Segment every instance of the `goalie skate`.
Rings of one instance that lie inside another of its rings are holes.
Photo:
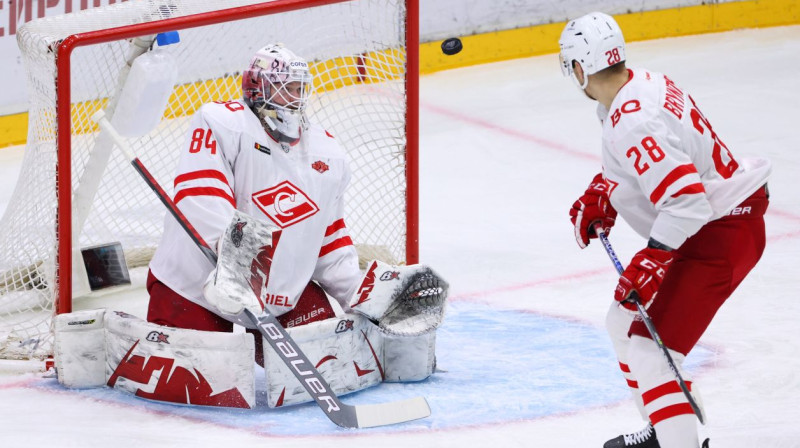
[[[649,422],[646,427],[640,431],[630,434],[621,435],[606,442],[603,446],[603,448],[660,448],[660,446],[656,436],[656,433],[652,425]]]

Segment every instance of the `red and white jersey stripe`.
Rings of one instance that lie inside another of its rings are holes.
[[[608,110],[600,103],[597,112],[603,127],[603,173],[609,185],[611,203],[628,224],[645,239],[650,237],[675,249],[708,222],[721,217],[748,197],[767,181],[772,166],[765,158],[736,158],[713,128],[692,97],[664,75],[642,69],[629,70],[629,81],[619,90]]]
[[[185,197],[194,196],[202,196],[219,197],[224,199],[230,203],[232,207],[236,207],[233,191],[227,178],[221,171],[215,170],[200,170],[181,174],[176,177],[174,182],[175,192],[173,199],[176,204],[180,203]]]
[[[357,255],[344,220],[343,197],[350,178],[345,153],[332,136],[323,129],[313,124],[303,132],[299,142],[285,149],[265,132],[258,118],[241,101],[205,104],[194,116],[180,158],[174,181],[174,200],[181,211],[197,229],[205,241],[214,247],[237,209],[266,222],[281,232],[279,243],[275,245],[266,293],[289,298],[285,301],[293,305],[311,279],[318,281],[325,291],[342,303],[347,302],[361,279]],[[168,214],[161,243],[150,265],[153,275],[176,292],[197,304],[206,305],[202,292],[203,285],[213,268],[173,218]],[[270,309],[276,316],[285,313],[289,308]]]
[[[338,219],[326,229],[325,236],[322,247],[318,256],[322,257],[342,247],[353,245],[351,238],[348,234],[344,219]]]

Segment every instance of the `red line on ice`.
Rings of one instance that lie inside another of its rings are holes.
[[[767,212],[767,215],[773,215],[777,217],[786,219],[794,221],[800,221],[800,216],[792,213],[776,209],[770,207]]]
[[[767,241],[771,243],[778,241],[796,238],[800,237],[800,231],[794,231],[796,232],[792,232],[775,235],[769,236],[767,237]]]
[[[538,287],[544,285],[573,280],[578,280],[602,274],[608,275],[609,271],[613,271],[612,267],[605,267],[596,269],[567,274],[538,280],[518,284],[496,288],[488,290],[469,293],[457,294],[449,298],[449,300],[469,300],[501,293],[509,292]]]

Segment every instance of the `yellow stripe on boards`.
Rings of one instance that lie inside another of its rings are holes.
[[[750,0],[708,4],[681,8],[641,12],[614,16],[622,29],[627,42],[705,33],[728,31],[741,28],[752,28],[800,24],[800,0]],[[440,48],[441,41],[422,43],[420,51],[420,72],[424,74],[441,70],[559,52],[557,43],[566,22],[562,22],[517,29],[460,37],[464,48],[460,53],[452,56],[443,55]]]
[[[26,142],[28,125],[28,113],[19,113],[5,116],[0,116],[0,147],[23,144]]]

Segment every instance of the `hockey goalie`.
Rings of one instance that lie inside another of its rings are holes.
[[[330,133],[308,120],[305,110],[313,80],[307,62],[282,45],[268,45],[257,52],[242,76],[242,101],[207,103],[194,114],[174,180],[174,203],[205,241],[217,251],[218,263],[213,266],[175,218],[167,214],[162,240],[150,264],[146,288],[150,296],[146,321],[124,313],[96,309],[57,316],[55,356],[59,382],[68,387],[111,386],[147,399],[186,404],[251,408],[255,405],[254,359],[266,372],[268,406],[274,407],[312,400],[284,362],[242,316],[245,309],[257,315],[268,311],[279,321],[338,395],[358,390],[386,381],[419,381],[431,375],[435,367],[435,332],[443,317],[448,284],[426,265],[394,266],[374,260],[363,273],[359,268],[358,256],[344,221],[344,195],[350,176],[345,153]],[[234,332],[234,323],[251,329],[246,332]]]

